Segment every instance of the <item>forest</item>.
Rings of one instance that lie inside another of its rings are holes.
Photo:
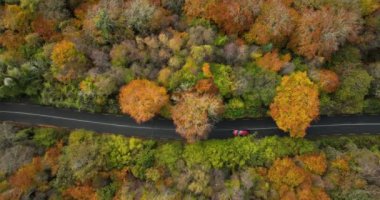
[[[84,130],[69,130],[47,127],[28,127],[7,123],[0,123],[0,200],[26,199],[31,200],[153,200],[201,200],[205,199],[226,200],[256,199],[263,200],[380,200],[380,136],[360,136],[320,138],[312,141],[303,138],[281,137],[274,136],[258,139],[253,136],[236,138],[225,140],[208,140],[190,144],[177,141],[154,141],[109,134],[98,134]]]
[[[320,115],[332,115],[370,113],[380,113],[380,65],[379,61],[380,43],[380,4],[378,0],[241,0],[237,1],[219,0],[0,0],[0,99],[7,101],[21,101],[26,100],[45,105],[73,108],[86,111],[125,114],[135,119],[137,123],[143,123],[159,115],[173,120],[179,134],[191,142],[206,138],[216,120],[227,119],[273,117],[279,128],[295,137],[303,137],[309,124]]]

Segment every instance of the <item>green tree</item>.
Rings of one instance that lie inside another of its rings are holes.
[[[179,143],[168,143],[158,147],[157,151],[155,153],[155,157],[156,163],[160,166],[166,167],[172,173],[177,172],[179,171],[178,166],[178,162],[181,158],[183,150],[182,145]]]
[[[103,159],[100,155],[100,148],[98,140],[96,137],[94,132],[83,130],[76,130],[71,132],[68,140],[68,145],[65,147],[64,154],[60,161],[60,165],[67,166],[69,171],[71,171],[74,179],[78,181],[84,181],[88,180],[98,173],[98,172],[103,166]],[[62,168],[62,169],[64,173],[65,167]],[[61,168],[58,170],[61,171]],[[57,173],[60,174],[60,172]]]
[[[60,133],[55,130],[57,129],[51,128],[36,128],[32,131],[34,132],[33,141],[39,146],[47,148],[53,146],[60,138]]]
[[[211,66],[211,70],[213,77],[214,82],[217,87],[218,87],[219,91],[222,96],[227,96],[227,97],[232,95],[236,87],[235,85],[236,81],[235,74],[233,73],[233,69],[229,66],[228,65],[216,64],[212,64]]]
[[[334,95],[334,100],[338,102],[340,113],[351,114],[358,113],[362,112],[364,104],[364,97],[368,94],[371,82],[373,79],[365,70],[359,68],[355,69],[350,69],[343,73],[342,78],[341,85]]]

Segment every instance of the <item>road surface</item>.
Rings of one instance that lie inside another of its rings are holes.
[[[155,118],[143,124],[138,124],[128,116],[122,115],[116,115],[82,112],[70,109],[58,108],[37,105],[0,102],[0,121],[12,121],[32,124],[35,125],[50,125],[74,129],[85,129],[103,133],[114,133],[126,136],[131,136],[147,138],[166,139],[181,139],[179,135],[175,133],[175,127],[171,121],[163,118]],[[380,116],[372,115],[357,115],[355,116],[332,116],[334,117],[321,116],[319,120],[312,123],[307,132],[307,137],[312,137],[328,135],[372,134],[380,134]],[[263,119],[252,119],[224,120],[216,124],[208,138],[221,139],[232,137],[232,129],[247,129],[253,132],[258,132],[258,136],[281,135],[287,135],[279,130],[273,120],[269,118]]]

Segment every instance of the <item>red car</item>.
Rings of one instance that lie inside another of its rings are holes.
[[[250,134],[250,131],[248,130],[233,130],[233,135],[236,136],[246,136]]]

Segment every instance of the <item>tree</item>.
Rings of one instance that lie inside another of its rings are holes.
[[[34,141],[38,146],[47,148],[50,147],[55,144],[58,140],[60,136],[58,132],[55,129],[51,128],[35,128],[34,130],[34,134],[33,139]]]
[[[145,34],[148,33],[150,26],[150,22],[152,18],[154,13],[157,8],[147,0],[134,0],[132,1],[131,1],[129,6],[125,11],[124,16],[129,27],[130,27],[135,31],[139,33]]]
[[[135,80],[124,86],[120,89],[119,100],[120,107],[122,112],[131,115],[138,123],[145,122],[153,118],[155,114],[159,113],[162,107],[168,103],[169,99],[166,89],[157,85],[153,82],[146,80]]]
[[[187,45],[188,47],[197,46],[208,45],[212,44],[215,39],[216,34],[214,30],[213,29],[209,27],[199,26],[194,26],[196,27],[192,27],[187,31],[188,33],[188,38]],[[183,34],[176,34],[173,39],[174,39],[171,43],[171,49],[176,50],[174,49],[179,50],[180,44],[183,42],[182,37]],[[172,47],[177,47],[178,48],[174,48]]]
[[[170,10],[174,12],[174,13],[181,14],[184,2],[186,1],[184,0],[175,0],[177,1],[169,0],[161,0],[161,3],[163,7]]]
[[[2,122],[0,125],[0,150],[6,149],[7,147],[12,146],[12,145],[15,141],[16,140],[15,135],[15,131],[13,126],[12,125],[5,122]]]
[[[120,68],[114,68],[102,74],[96,74],[87,76],[84,80],[80,82],[79,87],[80,89],[85,95],[101,99],[105,99],[110,95],[118,91],[120,85],[124,83],[129,82],[130,76],[129,78],[130,69]]]
[[[59,163],[60,167],[58,171],[57,178],[58,180],[60,176],[68,176],[72,175],[74,179],[81,182],[85,182],[91,178],[104,166],[103,159],[100,155],[100,147],[96,137],[93,132],[84,130],[76,130],[71,132],[68,140],[68,144],[65,148],[64,154],[61,157]]]
[[[185,0],[184,11],[187,16],[191,18],[197,18],[195,17],[205,18],[213,21],[222,29],[229,34],[233,34],[240,33],[244,32],[254,21],[255,16],[259,13],[262,0],[245,0],[239,1],[217,0]]]
[[[14,175],[10,177],[10,184],[15,188],[17,188],[24,192],[26,191],[35,184],[37,183],[38,179],[35,178],[36,174],[42,170],[42,162],[40,157],[36,157],[34,158],[33,158],[32,162],[26,165],[19,169],[18,170]]]
[[[331,93],[335,92],[338,88],[340,83],[339,80],[339,76],[333,71],[325,69],[320,69],[322,70],[313,70],[310,74],[311,79],[316,82],[321,89],[323,91],[327,93]]]
[[[288,46],[298,54],[304,56],[309,59],[319,56],[330,58],[331,54],[338,50],[339,46],[345,43],[346,40],[353,41],[358,33],[360,26],[360,17],[357,13],[343,9],[336,10],[326,7],[324,7],[319,10],[307,9],[303,10],[302,14],[298,19],[295,30],[291,36]]]
[[[218,87],[217,87],[212,79],[200,79],[202,80],[198,80],[196,86],[195,84],[195,89],[197,93],[201,94],[206,93],[215,95],[219,93],[219,91]]]
[[[152,58],[150,57],[148,53],[150,49],[143,44],[141,40],[136,38],[136,40],[126,40],[119,44],[115,44],[112,48],[110,53],[111,61],[113,67],[129,67],[133,68],[133,65],[131,66],[129,65],[133,64],[139,64],[144,65],[148,63]],[[144,67],[139,67],[142,68]]]
[[[370,75],[371,75],[373,79],[371,83],[370,93],[375,96],[375,97],[380,99],[380,62],[376,62],[368,65],[367,70],[369,74]]]
[[[257,60],[257,65],[265,69],[268,69],[276,72],[281,70],[291,59],[291,55],[290,54],[286,54],[282,56],[279,56],[277,50],[275,50],[265,54],[265,55]]]
[[[260,14],[257,18],[255,22],[250,29],[250,30],[246,35],[246,39],[250,42],[254,42],[258,44],[263,45],[270,43],[273,43],[277,46],[282,46],[286,41],[293,31],[295,27],[295,21],[298,14],[295,10],[291,8],[282,0],[270,0],[263,3]]]
[[[168,86],[169,90],[174,90],[178,88],[184,90],[188,90],[192,88],[197,82],[197,81],[201,79],[203,75],[201,72],[200,65],[196,64],[194,60],[190,58],[189,57],[186,61],[185,65],[179,70],[173,73],[170,77]]]
[[[246,107],[244,101],[240,98],[233,98],[226,102],[225,109],[224,117],[226,118],[233,119],[241,118],[246,116],[247,110],[246,112]]]
[[[223,46],[223,52],[220,58],[221,59],[225,62],[230,65],[239,66],[237,65],[242,65],[245,63],[247,63],[250,57],[249,56],[250,51],[256,47],[253,47],[252,49],[247,45],[243,44],[239,44],[239,40],[238,40],[229,43]]]
[[[130,143],[132,143],[122,136],[117,136],[111,135],[113,136],[108,136],[104,138],[104,142],[102,146],[102,153],[106,162],[107,166],[109,169],[116,168],[120,169],[124,167],[125,166],[131,165],[132,161],[132,152],[133,148],[130,148]],[[142,148],[141,141],[137,139],[134,143],[136,148],[134,148],[138,150]]]
[[[277,87],[277,95],[274,99],[274,102],[270,106],[270,113],[272,117],[280,129],[290,133],[291,137],[303,137],[305,134],[305,132],[311,121],[318,117],[319,113],[319,103],[318,90],[317,86],[310,81],[305,72],[297,72],[289,76],[285,76],[282,78],[280,86]]]
[[[43,1],[39,1],[38,5],[37,10],[45,19],[52,20],[62,21],[70,17],[70,12],[68,8],[69,8],[67,1],[55,0],[41,0]]]
[[[220,0],[222,1],[217,1],[210,3],[206,12],[206,18],[213,20],[219,26],[228,34],[241,33],[246,30],[249,25],[253,23],[254,19],[254,14],[251,9],[250,5],[253,5],[248,1],[244,0],[240,1],[232,1]],[[257,2],[252,2],[255,3]]]
[[[342,79],[341,84],[338,90],[334,94],[333,98],[338,104],[338,112],[348,114],[360,113],[363,109],[365,96],[368,94],[370,87],[371,82],[373,79],[365,70],[358,68],[354,69],[348,69],[341,75]]]
[[[4,174],[13,174],[17,169],[30,162],[35,154],[38,153],[35,151],[37,150],[32,147],[24,145],[15,145],[4,150],[0,150],[1,155],[0,156],[1,161],[0,166],[0,171]]]
[[[307,154],[297,157],[297,159],[301,161],[304,166],[302,167],[310,172],[318,175],[323,175],[325,172],[327,168],[327,162],[325,154],[321,153],[319,154]]]
[[[28,32],[30,28],[29,24],[31,20],[31,14],[24,10],[19,6],[15,5],[6,5],[4,9],[4,13],[0,22],[0,25],[4,27],[4,28],[14,32],[19,32],[24,33]]]
[[[98,9],[98,10],[91,12],[88,15],[87,19],[83,21],[84,25],[84,30],[86,30],[87,34],[91,36],[93,39],[95,41],[99,44],[105,44],[108,42],[112,42],[113,36],[113,30],[115,29],[115,25],[108,13],[105,9]]]
[[[66,40],[62,40],[54,46],[51,56],[52,62],[52,70],[55,78],[62,82],[66,82],[77,78],[82,76],[84,72],[88,69],[87,59],[84,54],[79,51],[76,47],[74,43]]]
[[[83,29],[85,33],[93,39],[93,41],[100,45],[104,45],[107,44],[121,41],[131,34],[132,31],[128,27],[127,23],[123,19],[123,12],[127,7],[126,3],[122,0],[100,0],[99,2],[93,1],[83,3],[75,10],[77,15],[83,18]]]
[[[182,93],[180,99],[177,103],[172,109],[172,116],[174,123],[176,126],[176,130],[181,136],[185,138],[190,142],[194,142],[199,139],[204,139],[211,130],[212,125],[211,123],[213,118],[215,120],[223,111],[223,104],[222,100],[218,97],[209,94],[199,95],[195,93]]]
[[[48,41],[58,35],[57,31],[56,30],[57,22],[53,20],[49,20],[44,18],[41,16],[35,18],[31,24],[33,31],[39,34],[44,40]]]
[[[97,197],[96,190],[90,186],[86,185],[82,185],[84,186],[73,186],[69,188],[68,188],[63,192],[63,196],[67,198],[71,198],[75,200],[95,200],[99,199]]]
[[[269,169],[268,173],[268,177],[270,181],[278,185],[279,186],[282,184],[293,187],[300,185],[305,179],[306,177],[306,172],[301,168],[297,166],[291,158],[284,158],[282,159],[277,159]]]
[[[211,66],[211,70],[213,77],[214,82],[217,87],[218,87],[219,91],[222,96],[231,96],[232,94],[236,89],[236,80],[234,72],[233,74],[233,70],[230,66],[226,65],[218,64],[214,64],[212,65]]]
[[[56,143],[56,145],[46,150],[44,157],[44,163],[48,166],[49,166],[51,170],[51,174],[54,176],[56,175],[60,166],[59,165],[59,159],[62,153],[63,147],[63,141],[60,141]]]
[[[177,163],[181,158],[183,150],[183,145],[180,143],[168,143],[161,146],[159,146],[155,154],[155,159],[158,165],[167,168],[169,172],[173,173],[176,172],[180,171],[177,167]]]

